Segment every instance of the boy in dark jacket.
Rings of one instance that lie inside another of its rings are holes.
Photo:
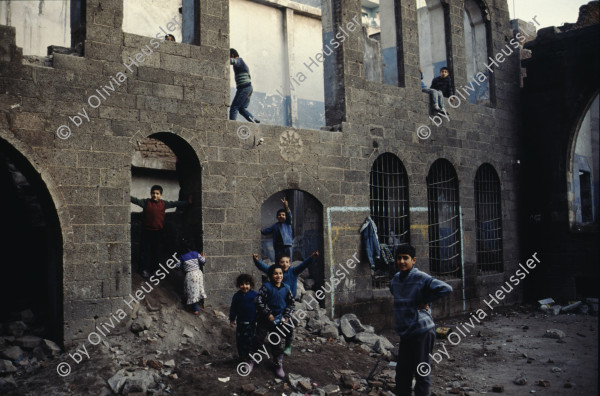
[[[440,76],[434,78],[430,86],[430,93],[432,100],[435,111],[445,111],[445,107],[443,97],[450,97],[454,95],[452,84],[448,68],[442,67],[440,71]]]
[[[247,274],[240,274],[236,280],[236,286],[240,289],[233,296],[229,314],[230,327],[236,325],[237,320],[236,335],[236,341],[238,353],[241,359],[247,359],[255,333],[256,325],[255,321],[256,317],[256,308],[253,302],[258,294],[254,289],[254,281],[251,275]]]
[[[130,198],[130,202],[143,208],[140,265],[140,272],[144,278],[148,278],[157,265],[159,254],[159,247],[162,242],[165,216],[165,210],[171,208],[184,208],[190,205],[192,201],[191,194],[187,202],[183,201],[164,201],[161,199],[163,190],[160,185],[155,185],[151,187],[151,198],[140,199],[132,196]]]
[[[399,272],[395,274],[389,285],[393,297],[394,307],[394,319],[395,329],[400,337],[400,343],[396,371],[396,386],[395,395],[400,396],[410,396],[413,376],[416,380],[415,389],[415,396],[429,396],[430,380],[429,374],[430,354],[433,349],[435,338],[435,326],[429,306],[430,303],[452,292],[451,286],[413,267],[416,262],[415,249],[412,245],[399,245],[396,257],[396,262]],[[420,374],[427,371],[427,375]]]
[[[275,261],[278,262],[279,258],[285,256],[290,258],[292,262],[293,241],[292,228],[292,215],[287,201],[284,197],[281,201],[284,205],[284,209],[278,210],[276,217],[278,222],[269,227],[262,229],[261,232],[264,235],[272,235],[273,242],[273,246],[275,253]]]

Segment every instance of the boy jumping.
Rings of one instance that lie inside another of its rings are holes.
[[[395,395],[400,396],[410,396],[413,376],[416,380],[414,391],[415,396],[429,396],[430,380],[429,374],[422,377],[416,368],[424,362],[429,369],[430,355],[433,349],[435,338],[435,326],[429,306],[430,303],[452,292],[451,286],[413,267],[416,262],[415,249],[412,245],[402,245],[398,247],[396,262],[398,270],[389,285],[394,301],[394,317],[395,329],[400,337],[400,341],[395,380],[396,384]]]

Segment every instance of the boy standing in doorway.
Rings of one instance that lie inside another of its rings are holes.
[[[140,199],[132,196],[130,198],[130,202],[143,208],[140,263],[140,272],[144,278],[148,278],[157,265],[160,251],[160,245],[163,239],[163,230],[165,218],[165,210],[176,207],[179,208],[184,208],[190,205],[192,201],[192,196],[190,195],[187,202],[183,201],[164,201],[161,199],[163,191],[161,185],[153,185],[150,192],[151,198]]]

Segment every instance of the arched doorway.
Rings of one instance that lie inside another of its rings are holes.
[[[300,261],[309,256],[314,250],[319,250],[320,255],[316,262],[311,265],[307,271],[309,275],[304,274],[304,278],[313,279],[310,283],[312,290],[317,290],[324,284],[323,243],[323,206],[314,196],[301,190],[293,189],[287,189],[270,196],[261,206],[261,220],[262,228],[268,227],[275,223],[277,210],[283,207],[281,200],[284,196],[288,202],[292,214],[293,246],[293,261]],[[263,236],[261,243],[263,256],[274,262],[275,258],[271,236]]]
[[[0,185],[2,193],[3,210],[0,243],[0,250],[3,254],[2,276],[0,278],[0,322],[24,321],[29,331],[62,344],[63,338],[63,311],[62,236],[57,213],[51,196],[40,176],[26,158],[7,142],[0,138]]]
[[[131,183],[130,196],[140,198],[150,198],[150,188],[154,185],[159,185],[163,187],[163,200],[172,201],[186,201],[191,194],[193,203],[185,209],[168,209],[165,216],[163,237],[159,252],[158,262],[163,262],[167,258],[179,250],[179,241],[183,237],[191,241],[194,248],[199,251],[203,251],[202,212],[202,191],[201,168],[199,160],[194,150],[183,138],[168,132],[159,132],[151,135],[139,141],[132,159],[131,172]],[[139,271],[140,255],[140,245],[142,230],[142,208],[131,203],[131,239],[132,271]]]

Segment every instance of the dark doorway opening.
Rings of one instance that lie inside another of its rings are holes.
[[[293,246],[293,260],[295,265],[312,254],[317,249],[320,254],[316,261],[307,270],[308,276],[303,272],[304,278],[311,279],[312,290],[317,290],[324,285],[323,236],[323,206],[315,197],[304,191],[293,189],[288,189],[272,195],[261,206],[261,218],[262,228],[268,227],[275,223],[277,210],[283,207],[281,200],[284,196],[288,203],[292,214]],[[262,255],[273,263],[275,259],[275,255],[271,236],[263,236],[261,241],[262,249]]]
[[[62,237],[57,214],[49,192],[39,175],[23,155],[6,142],[0,139],[0,184],[3,207],[0,248],[3,254],[2,261],[2,276],[0,276],[0,322],[23,321],[27,324],[26,334],[31,334],[50,339],[60,344],[63,342],[63,326]]]
[[[156,184],[163,186],[163,200],[171,201],[175,200],[186,201],[191,194],[193,203],[185,209],[170,209],[166,211],[162,240],[155,266],[163,262],[175,253],[182,254],[180,241],[184,237],[189,240],[193,248],[198,251],[203,251],[201,166],[198,158],[192,147],[184,140],[176,135],[162,131],[139,141],[132,163],[131,195],[140,198],[150,198],[150,187]],[[132,203],[131,224],[131,241],[132,271],[139,272],[140,254],[140,245],[142,230],[142,209]]]

